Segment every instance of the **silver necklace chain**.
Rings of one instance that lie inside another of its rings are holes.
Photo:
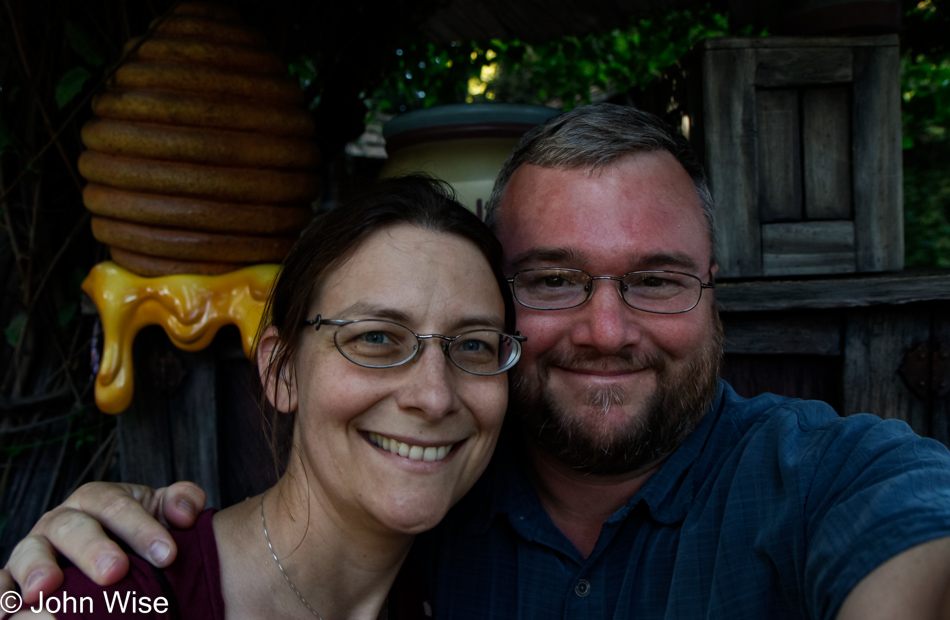
[[[266,522],[264,514],[264,500],[267,492],[262,495],[260,504],[261,512],[261,518],[264,536],[272,557],[281,573],[294,592],[309,611],[315,617],[319,620],[323,620],[319,614],[314,609],[300,592],[282,566],[275,552],[267,531]]]

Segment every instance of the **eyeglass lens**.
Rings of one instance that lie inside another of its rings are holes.
[[[339,327],[335,335],[335,341],[341,353],[355,363],[370,367],[391,367],[407,362],[417,354],[421,342],[414,333],[404,326],[386,321],[365,320],[353,322]],[[451,340],[443,340],[447,346],[446,351],[452,362],[462,369],[475,374],[495,374],[510,367],[517,358],[517,346],[512,338],[496,330],[474,330],[462,334]]]
[[[642,310],[663,313],[675,313],[689,311],[698,303],[702,289],[700,280],[693,275],[666,271],[645,271],[626,274],[622,279],[620,292],[627,304]],[[518,273],[513,280],[514,293],[519,302],[530,307],[540,309],[563,309],[579,305],[588,299],[594,279],[584,271],[552,268],[527,270]]]

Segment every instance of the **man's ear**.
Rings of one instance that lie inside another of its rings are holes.
[[[280,344],[277,328],[271,325],[263,333],[257,346],[257,363],[261,382],[268,400],[278,411],[285,413],[294,412],[297,408],[297,398],[295,377],[292,369],[289,365],[279,368],[274,364],[270,363]]]

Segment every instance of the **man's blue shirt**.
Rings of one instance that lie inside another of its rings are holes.
[[[827,404],[765,395],[746,401],[722,381],[714,404],[695,430],[634,496],[605,522],[593,552],[585,559],[549,519],[510,445],[500,451],[490,470],[435,531],[420,537],[415,552],[430,576],[436,618],[811,618],[833,618],[850,590],[880,563],[917,544],[950,534],[950,454],[940,443],[916,436],[904,423],[868,415],[840,418]]]

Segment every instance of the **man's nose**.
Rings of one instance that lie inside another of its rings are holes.
[[[397,396],[397,401],[400,407],[411,413],[422,416],[430,420],[437,420],[457,410],[459,406],[457,391],[458,372],[445,353],[441,341],[437,339],[420,341],[421,350],[414,359],[407,363],[409,367]]]
[[[626,304],[621,295],[622,282],[609,279],[597,279],[590,283],[594,288],[588,301],[576,309],[576,323],[573,333],[575,344],[590,346],[604,354],[613,354],[640,341],[641,334],[636,315],[638,311]]]

